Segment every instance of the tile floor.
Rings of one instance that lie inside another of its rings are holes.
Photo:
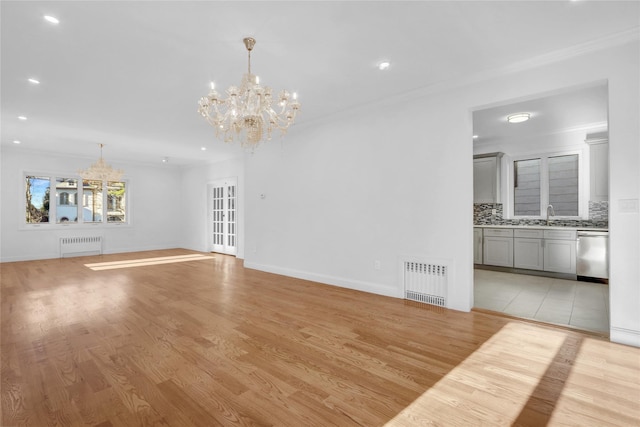
[[[474,307],[501,312],[514,316],[532,319],[553,324],[568,325],[576,328],[609,334],[609,292],[608,285],[595,283],[509,273],[478,269],[474,269]]]

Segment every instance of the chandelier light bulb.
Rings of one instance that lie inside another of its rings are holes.
[[[210,83],[210,88],[212,91],[215,90],[215,84],[212,80]]]

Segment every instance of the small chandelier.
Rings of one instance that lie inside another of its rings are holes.
[[[114,169],[103,160],[102,152],[104,144],[100,143],[100,159],[93,164],[89,168],[82,170],[78,170],[78,174],[85,180],[114,181],[120,181],[125,171],[118,169],[119,170]]]
[[[270,87],[260,85],[258,76],[251,73],[251,52],[256,42],[254,38],[248,37],[243,39],[245,45],[248,52],[248,72],[243,76],[240,87],[231,86],[226,90],[227,98],[223,100],[216,90],[212,81],[209,94],[200,99],[198,111],[216,130],[216,136],[227,142],[238,141],[245,148],[255,149],[263,140],[270,140],[273,129],[279,129],[283,136],[293,122],[300,107],[296,93],[291,94],[286,90],[281,91],[276,101],[272,100],[272,91]]]

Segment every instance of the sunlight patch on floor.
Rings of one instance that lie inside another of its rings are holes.
[[[129,260],[108,262],[84,264],[85,266],[95,271],[104,270],[127,268],[146,266],[164,264],[183,262],[196,261],[214,259],[214,257],[200,254],[194,254],[190,255],[185,255],[162,257],[149,258]]]
[[[553,331],[526,324],[508,323],[472,354],[386,424],[388,426],[455,425],[510,425],[517,419],[565,341],[566,335],[563,331]]]

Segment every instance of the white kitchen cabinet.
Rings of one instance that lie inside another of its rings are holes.
[[[576,230],[544,230],[544,271],[573,274],[576,274]]]
[[[483,232],[482,228],[474,227],[474,264],[483,264]]]
[[[489,228],[485,228],[483,234],[484,238],[483,257],[484,264],[489,265],[508,267],[513,267],[513,229]]]
[[[608,138],[606,134],[599,137],[588,137],[586,141],[589,145],[590,163],[590,201],[609,201],[609,149]]]
[[[544,267],[543,230],[532,230],[514,229],[514,267],[519,268],[535,270],[543,270]]]
[[[498,203],[501,201],[500,192],[500,182],[501,160],[503,153],[490,153],[492,154],[474,156],[474,203]]]

